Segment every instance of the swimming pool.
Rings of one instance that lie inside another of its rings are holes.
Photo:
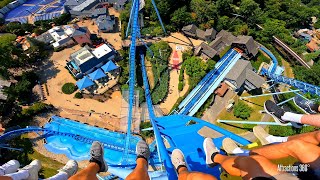
[[[99,141],[105,144],[109,144],[116,147],[123,148],[125,145],[125,140],[126,134],[119,133],[110,131],[100,128],[84,124],[56,116],[51,117],[52,120],[45,125],[45,128],[61,132],[71,133]],[[46,136],[46,142],[45,147],[47,150],[56,154],[65,154],[69,159],[78,160],[89,160],[89,152],[91,145],[86,143],[82,142],[76,140],[71,137],[62,136],[58,136]],[[110,164],[120,164],[122,160],[123,154],[123,150],[117,150],[104,147],[105,156],[105,160]],[[135,147],[137,143],[141,138],[137,136],[131,136],[129,148],[130,152],[126,157],[126,164],[135,164],[135,160],[136,156],[134,152],[135,152]]]

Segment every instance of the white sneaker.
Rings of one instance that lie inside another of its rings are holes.
[[[41,168],[41,162],[38,160],[33,160],[30,164],[22,168],[22,170],[27,170],[29,173],[29,178],[28,176],[27,180],[38,180],[38,173]]]
[[[213,153],[218,153],[219,151],[215,145],[214,144],[211,138],[205,138],[204,142],[203,143],[203,148],[205,152],[206,158],[206,162],[207,166],[211,167],[215,166],[215,164],[211,157]]]
[[[180,166],[184,166],[187,167],[187,164],[186,164],[184,156],[182,151],[178,149],[174,149],[172,152],[171,157],[172,164],[174,165],[176,171],[178,171],[178,167]]]
[[[61,172],[64,172],[68,174],[68,178],[74,175],[78,170],[78,165],[77,161],[73,160],[69,160],[66,164],[66,165],[57,171]]]
[[[15,160],[11,160],[1,166],[0,167],[0,171],[3,171],[4,175],[7,174],[15,173],[18,169],[20,166],[20,165],[19,161]]]

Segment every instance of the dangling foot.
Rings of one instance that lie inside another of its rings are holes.
[[[281,119],[282,116],[284,115],[285,111],[276,104],[273,102],[269,100],[267,100],[264,104],[264,108],[267,113],[272,116],[274,120],[278,123],[283,126],[287,123],[288,123],[288,122]]]
[[[27,170],[29,174],[29,175],[27,179],[28,180],[38,180],[38,173],[41,168],[41,162],[38,160],[33,160],[30,164],[22,168],[21,170]]]
[[[213,161],[215,155],[219,153],[219,151],[214,144],[211,138],[205,138],[204,142],[203,143],[203,147],[205,152],[206,158],[206,163],[209,167],[213,167],[217,164]]]
[[[293,100],[296,106],[297,106],[303,111],[308,114],[317,114],[319,105],[318,105],[314,102],[310,100],[305,99],[298,95],[296,95]]]
[[[20,166],[20,165],[19,161],[15,160],[11,160],[1,166],[0,167],[0,171],[4,172],[2,173],[5,174],[10,174],[16,172]]]
[[[63,167],[59,170],[57,171],[62,172],[64,172],[68,174],[68,177],[70,177],[74,175],[78,170],[78,165],[77,161],[73,160],[69,160],[64,167]]]
[[[182,167],[188,168],[187,167],[184,156],[182,151],[178,149],[174,149],[172,152],[171,157],[172,164],[173,164],[177,172],[178,173],[179,173],[179,169]]]
[[[105,161],[104,160],[104,150],[103,146],[100,142],[96,141],[95,140],[92,144],[90,151],[90,155],[91,157],[89,161],[90,162],[94,162],[98,164],[100,168],[99,172],[106,172],[108,169],[108,167]]]
[[[136,150],[137,158],[143,158],[148,162],[150,155],[150,150],[148,145],[144,140],[140,140],[137,144],[136,146]]]

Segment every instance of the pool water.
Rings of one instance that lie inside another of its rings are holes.
[[[89,138],[103,143],[108,144],[122,148],[125,147],[125,140],[126,134],[115,132],[110,131],[100,128],[84,124],[56,116],[53,116],[51,121],[45,125],[45,128],[56,131],[70,133]],[[48,151],[58,154],[65,154],[69,159],[78,160],[89,160],[89,152],[91,145],[83,142],[77,141],[71,137],[59,136],[46,136],[46,142],[47,142],[45,146]],[[123,151],[111,149],[104,147],[104,156],[106,161],[110,164],[121,164],[122,160],[124,156]],[[140,138],[136,136],[131,136],[129,148],[132,152],[125,156],[126,160],[126,164],[135,164],[136,155],[134,154],[136,145]]]

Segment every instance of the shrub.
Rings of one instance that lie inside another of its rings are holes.
[[[44,103],[38,102],[40,103],[36,103],[31,106],[28,108],[22,110],[21,114],[25,116],[29,117],[33,115],[35,115],[39,113],[45,111],[43,110],[47,109],[48,105]]]
[[[153,130],[148,130],[150,131],[141,131],[141,136],[146,139],[147,138],[151,138],[155,135],[154,134]],[[141,122],[140,127],[140,129],[143,129],[147,128],[152,127],[151,122],[149,121],[147,122]]]
[[[178,86],[178,90],[181,91],[183,90],[184,84],[183,82],[179,82]]]
[[[246,104],[241,101],[236,105],[235,105],[233,113],[234,113],[234,117],[235,116],[242,119],[247,119],[249,118],[252,111],[253,111],[252,108],[251,108]]]
[[[84,98],[83,97],[82,93],[78,92],[76,93],[75,93],[74,97],[78,99]]]
[[[59,48],[54,48],[54,52],[58,52],[64,49],[64,47],[57,47]]]
[[[76,91],[77,87],[72,83],[65,83],[62,87],[62,92],[66,94],[71,94]]]

